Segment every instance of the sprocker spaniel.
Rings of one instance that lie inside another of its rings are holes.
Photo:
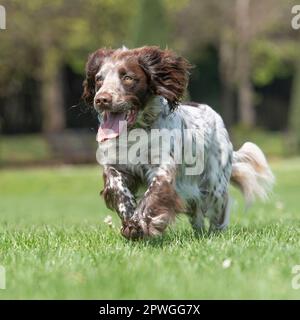
[[[234,151],[222,119],[212,108],[205,104],[180,102],[187,87],[190,65],[188,61],[171,51],[148,46],[130,50],[125,48],[115,50],[107,49],[99,49],[90,55],[87,62],[83,96],[84,101],[98,112],[100,123],[97,138],[99,145],[97,156],[98,160],[103,167],[104,187],[102,194],[107,206],[117,212],[122,222],[121,232],[126,238],[133,239],[160,235],[179,212],[188,215],[193,228],[198,231],[203,230],[205,217],[209,220],[211,230],[223,230],[229,222],[229,201],[228,190],[230,182],[240,188],[249,203],[257,197],[265,199],[273,183],[274,178],[263,153],[255,144],[247,142],[238,151]],[[144,186],[143,194],[138,197],[138,191]]]

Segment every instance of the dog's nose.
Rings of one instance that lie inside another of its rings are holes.
[[[112,96],[108,93],[101,93],[100,95],[95,97],[95,103],[97,107],[107,107],[111,106],[112,102]]]

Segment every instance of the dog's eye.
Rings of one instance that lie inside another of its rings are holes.
[[[123,81],[127,84],[131,84],[132,83],[134,79],[131,77],[127,75],[123,77]]]
[[[97,78],[96,76],[96,86],[98,87],[102,86],[103,82],[103,77],[102,76],[98,76]]]

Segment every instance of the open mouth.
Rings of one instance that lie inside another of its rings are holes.
[[[131,126],[135,121],[137,116],[137,111],[132,109],[125,112],[113,112],[105,111],[103,116],[103,120],[98,130],[97,136],[96,140],[99,142],[103,142],[103,141],[117,137],[121,134],[124,129],[126,122],[127,126]]]

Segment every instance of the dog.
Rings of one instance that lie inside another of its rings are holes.
[[[138,239],[161,235],[169,224],[173,221],[178,213],[186,213],[196,233],[205,231],[205,219],[209,221],[209,231],[223,230],[229,224],[229,199],[228,190],[230,182],[241,189],[248,203],[252,202],[255,198],[266,199],[274,182],[274,177],[263,153],[259,147],[248,141],[238,151],[234,151],[222,119],[212,108],[205,104],[181,102],[187,87],[191,66],[187,60],[170,50],[162,50],[158,47],[146,46],[134,49],[99,49],[90,55],[86,64],[86,77],[84,81],[82,98],[88,106],[95,108],[99,116],[100,126],[97,134],[98,150],[102,155],[115,145],[120,154],[128,151],[128,145],[120,151],[125,142],[120,142],[122,133],[140,129],[149,137],[154,130],[178,130],[182,135],[174,135],[168,155],[168,161],[138,161],[141,154],[150,153],[151,148],[149,141],[140,143],[140,155],[131,156],[131,162],[104,161],[102,156],[98,159],[103,168],[104,189],[101,193],[108,208],[116,210],[122,222],[121,234],[129,239]],[[175,148],[180,146],[179,154],[183,154],[183,147],[189,145],[192,150],[201,150],[196,159],[200,160],[201,170],[192,174],[187,174],[190,164],[184,159],[181,163],[175,160]],[[137,195],[140,188],[145,186],[146,190],[141,196]],[[190,130],[190,134],[186,134],[183,141],[183,132]],[[159,144],[155,146],[158,151],[162,149]]]

